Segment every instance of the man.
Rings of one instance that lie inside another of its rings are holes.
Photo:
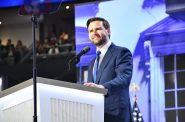
[[[133,64],[132,63],[132,56],[130,52],[127,48],[121,47],[119,47],[113,44],[110,40],[110,26],[108,22],[108,21],[103,18],[97,17],[93,17],[95,18],[91,18],[87,21],[87,25],[89,37],[90,41],[95,45],[98,52],[101,51],[100,55],[98,69],[96,76],[96,78],[92,78],[95,74],[94,69],[95,71],[95,66],[94,66],[97,61],[97,59],[92,61],[89,66],[88,73],[88,82],[84,84],[86,86],[104,88],[108,90],[108,94],[105,97],[105,116],[104,118],[105,122],[129,122],[132,120],[131,117],[131,111],[129,93],[129,87],[132,75]]]

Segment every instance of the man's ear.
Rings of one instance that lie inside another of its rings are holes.
[[[109,33],[109,37],[110,39],[111,32],[109,27],[107,30],[108,35]]]
[[[109,34],[110,36],[111,33],[110,28],[108,28],[107,31]]]

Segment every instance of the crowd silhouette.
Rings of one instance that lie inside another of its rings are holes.
[[[47,37],[43,40],[36,40],[36,50],[37,56],[44,55],[55,55],[63,53],[63,52],[68,53],[75,50],[74,37],[69,38],[69,34],[65,33],[67,32],[62,32],[58,39],[54,33],[51,33],[49,37]],[[25,57],[28,53],[32,52],[32,46],[31,44],[28,48],[25,44],[24,45],[22,40],[17,40],[15,45],[13,44],[11,39],[7,39],[4,46],[2,43],[2,41],[0,38],[0,64],[15,64],[20,63],[21,59]]]

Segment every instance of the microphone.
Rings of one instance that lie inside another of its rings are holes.
[[[90,47],[87,46],[81,50],[80,53],[79,52],[76,56],[76,58],[80,58],[81,56],[85,54],[89,51],[90,51]]]
[[[80,57],[90,51],[90,47],[88,46],[87,46],[81,50],[80,53],[79,53],[69,61],[70,65],[72,62],[72,64],[76,64],[80,61]]]

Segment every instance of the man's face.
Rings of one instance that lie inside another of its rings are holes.
[[[102,46],[106,43],[109,38],[110,33],[110,29],[105,29],[103,25],[103,22],[101,21],[94,21],[90,23],[88,29],[89,38],[94,45],[97,46]]]

